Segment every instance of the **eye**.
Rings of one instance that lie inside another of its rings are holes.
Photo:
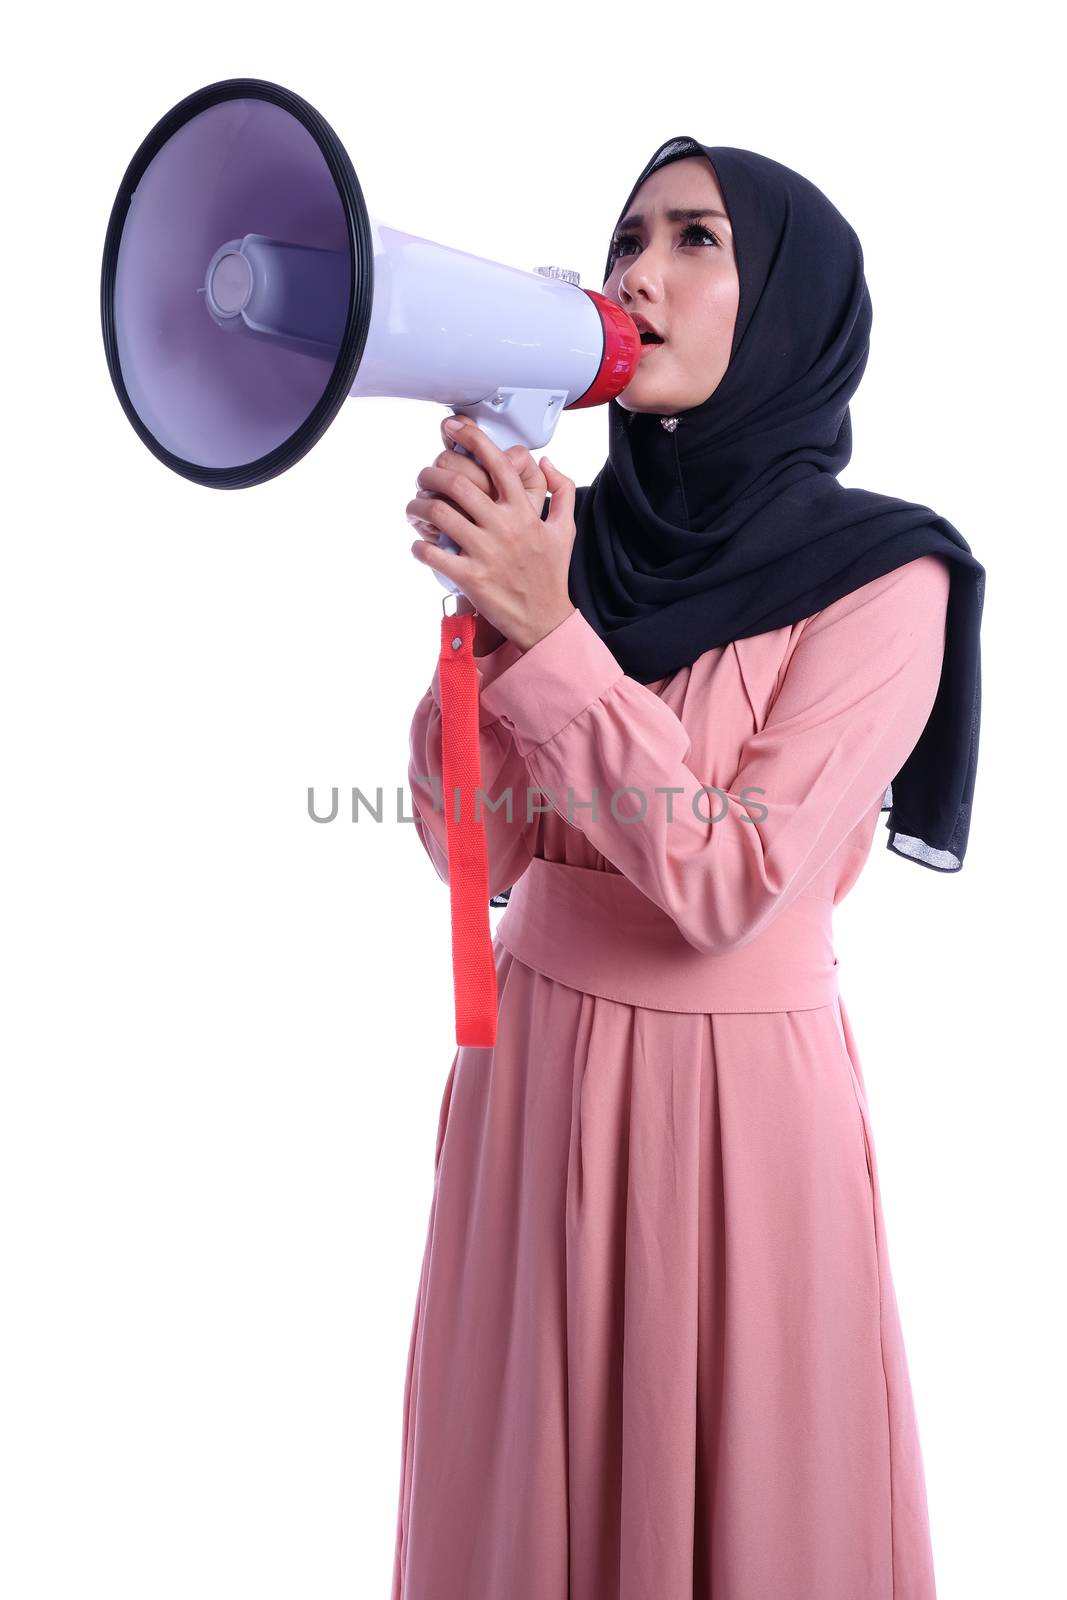
[[[701,243],[705,241],[721,248],[719,239],[699,222],[690,222],[682,231],[680,238],[687,243]],[[622,248],[630,242],[638,243],[637,236],[633,234],[621,234],[613,237],[610,249],[612,267],[616,260],[630,253]]]

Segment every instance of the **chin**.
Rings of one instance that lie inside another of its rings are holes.
[[[618,405],[627,411],[666,414],[678,411],[684,408],[682,403],[674,401],[669,392],[653,383],[645,381],[645,375],[638,371],[627,386],[615,399]],[[688,406],[692,402],[686,401],[683,405]]]
[[[636,413],[645,413],[666,414],[683,409],[672,404],[668,398],[659,397],[654,400],[640,403],[628,397],[628,390],[616,397],[616,403],[625,410]]]

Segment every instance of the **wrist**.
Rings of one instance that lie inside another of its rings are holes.
[[[476,619],[473,647],[473,653],[477,656],[483,656],[490,653],[506,641],[503,634],[483,616],[479,612]]]
[[[514,643],[524,653],[568,619],[578,609],[568,601],[566,606],[540,624],[528,635],[514,637]]]

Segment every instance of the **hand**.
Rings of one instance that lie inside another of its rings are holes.
[[[448,436],[444,425],[449,419],[442,419],[441,434],[445,447],[432,464],[434,468],[459,472],[466,476],[492,498],[496,499],[496,490],[489,473],[471,456],[457,452],[455,441]],[[516,467],[535,510],[540,517],[548,491],[548,481],[531,454],[524,446],[516,444],[504,452]],[[410,517],[424,538],[436,543],[441,531],[426,520]],[[415,481],[420,485],[415,498],[435,499],[431,490],[423,486],[423,478],[421,472]]]
[[[448,418],[442,420],[441,435],[445,447],[433,462],[433,467],[462,473],[492,498],[496,499],[496,489],[490,476],[475,458],[457,451],[455,443],[444,429]],[[516,466],[532,504],[540,517],[548,491],[547,480],[531,453],[522,445],[516,444],[503,452]],[[457,596],[457,615],[472,611],[476,617],[474,652],[476,657],[484,656],[505,642],[504,635],[484,617],[466,596]],[[434,544],[438,542],[441,530],[423,518],[408,517],[424,539]],[[421,473],[416,480],[419,486],[416,499],[435,499],[432,491],[424,486]]]
[[[411,548],[413,556],[452,579],[496,629],[526,651],[575,610],[568,593],[568,571],[575,535],[574,511],[575,485],[542,456],[540,467],[553,498],[547,521],[541,522],[542,494],[528,492],[529,466],[522,477],[512,457],[518,447],[503,453],[478,426],[466,418],[456,439],[484,472],[495,500],[465,468],[469,457],[454,455],[448,465],[423,469],[417,481],[431,494],[416,496],[404,510],[413,524],[429,523],[430,537],[421,537]],[[438,548],[435,538],[443,531],[459,546],[459,553]]]

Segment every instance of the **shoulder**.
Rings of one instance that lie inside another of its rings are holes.
[[[928,637],[944,631],[951,581],[949,561],[937,554],[925,553],[860,586],[806,619],[802,632],[807,639],[834,630],[853,632],[870,629],[872,647],[879,637]]]
[[[951,574],[947,559],[926,553],[856,588],[798,624],[779,683],[789,703],[821,704],[828,698],[854,704],[869,694],[890,692],[906,696],[917,682],[924,694],[927,680],[937,678],[942,668],[946,638],[946,623]]]

